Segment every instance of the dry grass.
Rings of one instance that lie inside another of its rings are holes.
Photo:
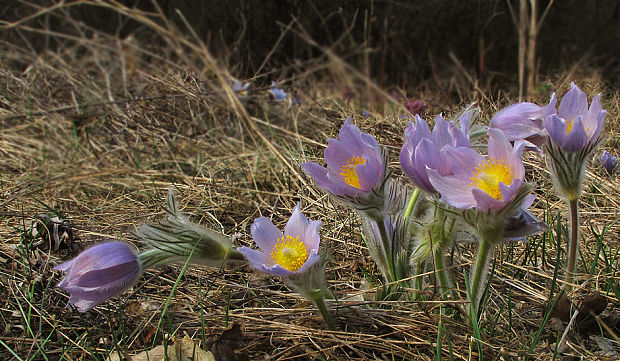
[[[358,222],[350,211],[334,204],[315,187],[298,166],[309,159],[320,162],[327,137],[335,136],[346,114],[390,149],[394,169],[406,121],[398,117],[406,111],[386,97],[374,103],[342,101],[341,85],[328,79],[349,79],[367,89],[368,79],[350,69],[333,53],[286,80],[287,90],[295,91],[304,104],[290,109],[257,90],[245,106],[239,103],[225,84],[228,74],[207,51],[165,25],[150,28],[170,46],[161,49],[149,48],[142,39],[122,40],[103,34],[75,39],[58,38],[59,50],[35,55],[6,41],[2,43],[0,106],[0,239],[0,325],[0,359],[49,360],[103,359],[114,350],[131,353],[147,349],[173,334],[187,335],[207,343],[234,321],[245,330],[240,352],[252,359],[286,360],[290,359],[331,360],[478,359],[472,328],[457,317],[441,316],[438,310],[448,305],[432,299],[432,285],[427,290],[430,302],[372,302],[346,296],[364,295],[371,300],[378,274],[361,240]],[[320,235],[331,256],[327,279],[340,301],[333,305],[341,330],[326,331],[317,310],[274,278],[255,273],[249,267],[227,268],[190,267],[181,277],[179,265],[148,270],[132,290],[83,315],[65,308],[68,296],[55,286],[62,276],[52,266],[77,254],[80,249],[104,239],[136,240],[132,233],[140,222],[161,217],[166,189],[175,188],[181,207],[197,222],[235,236],[237,245],[250,245],[249,225],[260,215],[271,217],[276,225],[281,226],[299,200],[307,217],[325,222]],[[503,246],[498,256],[483,327],[484,359],[523,359],[542,323],[552,282],[558,250],[554,232],[527,243]],[[588,266],[597,263],[595,270],[583,275],[575,299],[598,289],[610,302],[606,318],[617,321],[617,274],[619,176],[608,176],[593,161],[582,203],[583,258]],[[470,91],[458,99],[443,99],[440,93],[425,93],[433,115],[445,109],[449,113],[475,99],[483,109],[483,120],[508,102],[504,94],[490,95],[461,77],[445,81]],[[533,155],[527,164],[539,197],[533,211],[557,228],[556,216],[564,207],[552,190],[542,159]],[[603,90],[604,107],[609,111],[604,149],[616,149],[620,139],[617,131],[620,95],[602,88],[595,77],[570,74],[589,95]],[[56,247],[34,243],[26,234],[39,214],[58,215],[68,223],[73,235]],[[591,335],[613,338],[616,325],[585,332],[569,331],[562,354],[593,359],[602,351]],[[551,359],[566,324],[559,327],[543,326],[531,359]],[[454,251],[453,270],[461,294],[465,297],[463,271],[468,269],[475,248],[463,245]],[[569,86],[566,74],[547,80],[559,94]],[[595,233],[606,228],[602,253],[597,254]],[[140,13],[119,6],[118,10],[139,20]],[[164,315],[163,310],[175,282],[179,282]],[[360,115],[364,108],[373,113],[367,120]],[[442,347],[436,345],[440,327]]]

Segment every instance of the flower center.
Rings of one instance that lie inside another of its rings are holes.
[[[355,156],[348,160],[346,164],[342,166],[340,175],[344,176],[344,181],[349,185],[359,189],[361,189],[359,178],[356,169],[357,166],[365,163],[365,159],[358,156]]]
[[[566,130],[567,135],[572,129],[574,125],[574,120],[570,120],[572,121],[567,121],[566,126],[567,124]]]
[[[306,261],[308,257],[308,253],[305,244],[299,240],[299,236],[294,238],[288,235],[279,238],[270,255],[274,261],[285,269],[295,273]]]
[[[470,179],[471,181],[470,187],[476,187],[482,190],[494,198],[500,200],[502,197],[499,187],[500,182],[506,185],[512,184],[511,170],[510,166],[506,165],[503,159],[498,160],[494,159],[490,159],[483,162],[476,167],[472,176]]]
[[[568,121],[567,119],[566,122],[567,127],[566,130],[566,134],[570,133],[570,132],[573,128],[575,124],[575,119]],[[584,127],[586,132],[590,131],[589,130],[589,129],[587,126],[586,128],[584,123]]]

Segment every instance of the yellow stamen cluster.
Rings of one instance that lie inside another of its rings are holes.
[[[511,169],[509,165],[506,165],[504,159],[489,159],[491,160],[486,160],[477,166],[471,178],[470,177],[471,182],[470,187],[477,187],[496,199],[501,200],[502,196],[499,187],[500,182],[506,185],[512,184]]]
[[[304,243],[300,241],[298,236],[294,238],[288,235],[279,238],[270,255],[273,260],[285,269],[295,273],[306,261],[308,257],[308,252]]]
[[[570,132],[573,128],[575,124],[575,119],[568,121],[567,119],[566,123],[567,127],[566,128],[566,134],[570,133]],[[584,125],[585,131],[588,132],[589,130],[589,128]]]
[[[365,159],[359,156],[355,156],[348,160],[346,164],[342,166],[340,175],[344,176],[344,180],[347,184],[359,189],[361,189],[359,178],[356,169],[357,166],[365,163]]]
[[[574,125],[574,120],[570,120],[572,121],[567,121],[566,126],[567,124],[566,130],[567,135],[572,129]]]

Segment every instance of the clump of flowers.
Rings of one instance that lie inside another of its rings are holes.
[[[515,104],[500,111],[491,119],[491,129],[473,124],[478,112],[471,104],[451,122],[439,114],[434,120],[433,129],[421,116],[427,106],[420,101],[405,104],[415,120],[408,123],[399,157],[403,172],[415,187],[412,192],[405,182],[394,178],[389,170],[387,152],[372,135],[363,132],[347,117],[336,138],[330,138],[324,152],[325,166],[314,162],[307,162],[300,165],[319,187],[339,203],[353,209],[360,218],[363,240],[383,277],[384,287],[375,294],[378,299],[397,300],[412,286],[410,280],[417,270],[419,281],[432,262],[441,298],[460,298],[446,265],[445,255],[459,235],[472,238],[479,244],[467,286],[472,320],[480,316],[490,263],[496,246],[503,242],[524,240],[527,236],[549,230],[548,226],[527,210],[536,198],[531,193],[533,186],[527,182],[522,156],[525,151],[541,147],[546,155],[556,189],[567,202],[570,210],[571,232],[568,250],[567,281],[572,284],[578,249],[578,202],[583,181],[585,165],[598,145],[606,113],[597,94],[589,105],[586,95],[572,82],[571,90],[564,95],[556,112],[557,99],[554,93],[546,106],[526,102]],[[84,312],[130,288],[147,268],[175,262],[221,266],[229,262],[248,262],[254,269],[282,278],[297,292],[311,301],[318,307],[328,327],[333,328],[334,322],[324,300],[332,297],[325,282],[326,257],[320,251],[320,221],[308,220],[297,203],[283,230],[278,229],[266,216],[255,219],[250,231],[257,248],[234,246],[230,238],[220,232],[198,225],[177,209],[173,194],[169,191],[165,218],[157,222],[143,223],[137,230],[137,235],[148,247],[141,252],[124,242],[111,242],[91,247],[73,259],[55,267],[67,273],[59,285],[71,294],[69,304]],[[598,160],[611,174],[618,159],[606,151]],[[240,98],[247,97],[248,84],[235,81],[231,88]],[[269,90],[276,100],[288,99],[288,95],[273,81]],[[476,152],[479,139],[482,134],[489,135],[485,153]],[[416,283],[418,294],[425,294],[422,283]]]
[[[485,282],[487,269],[496,244],[504,239],[504,232],[509,219],[522,209],[526,209],[534,201],[534,196],[529,195],[531,187],[524,182],[525,171],[522,162],[521,157],[525,143],[519,140],[512,146],[501,131],[494,129],[489,129],[488,158],[467,147],[451,148],[446,149],[449,161],[450,175],[443,175],[433,169],[429,169],[428,174],[430,182],[441,195],[441,200],[446,204],[462,211],[461,215],[464,222],[479,240],[478,254],[472,269],[470,283],[471,301],[477,311]]]
[[[585,166],[600,142],[600,134],[603,128],[604,120],[607,111],[602,108],[599,95],[594,96],[589,107],[587,96],[575,83],[571,83],[571,88],[563,97],[556,112],[555,106],[556,98],[554,93],[548,105],[544,107],[538,107],[534,104],[528,103],[520,103],[512,106],[497,115],[491,125],[505,131],[509,139],[530,139],[535,136],[537,146],[541,144],[547,158],[553,181],[559,194],[568,204],[571,231],[570,235],[567,260],[566,279],[571,284],[576,270],[577,262],[579,231],[579,210],[578,203],[585,174]]]

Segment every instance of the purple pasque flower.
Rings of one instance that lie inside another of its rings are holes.
[[[497,113],[491,120],[490,127],[500,129],[509,141],[522,140],[526,140],[538,146],[542,145],[546,141],[547,137],[544,127],[543,120],[557,111],[555,109],[557,100],[555,92],[546,106],[540,106],[536,104],[528,102],[522,102],[507,107]]]
[[[593,98],[589,108],[586,94],[582,91],[573,83],[571,83],[571,88],[563,97],[560,103],[557,114],[550,115],[544,118],[544,126],[551,140],[563,150],[567,152],[576,152],[582,150],[587,146],[597,144],[600,133],[602,130],[605,116],[607,111],[602,108],[600,101],[600,93]]]
[[[449,169],[445,147],[470,147],[468,134],[469,122],[469,114],[465,113],[460,117],[461,129],[457,128],[453,123],[446,120],[439,114],[435,119],[435,125],[431,133],[427,123],[419,115],[415,115],[415,125],[410,121],[404,135],[405,140],[400,155],[400,163],[403,170],[416,186],[429,193],[438,192],[428,179],[428,169],[434,169],[441,175],[449,175]]]
[[[79,312],[85,312],[109,299],[118,295],[132,286],[137,280],[141,274],[142,268],[134,247],[124,242],[107,242],[90,247],[73,259],[56,266],[55,269],[67,272],[65,278],[57,285],[70,293],[69,305],[75,306]]]
[[[417,99],[413,101],[406,99],[405,103],[405,107],[411,114],[412,115],[424,115],[424,113],[428,107],[422,100]]]
[[[450,171],[450,175],[442,175],[438,169],[427,168],[429,181],[432,185],[441,195],[441,200],[450,205],[462,209],[474,208],[480,211],[499,211],[508,205],[519,192],[524,183],[525,170],[521,158],[525,142],[516,141],[514,148],[499,129],[489,129],[488,159],[468,147],[453,148],[449,147],[445,148],[445,158]]]
[[[240,101],[241,100],[246,100],[248,96],[248,92],[247,90],[250,84],[249,82],[243,83],[241,83],[238,79],[234,79],[234,81],[231,87],[232,87],[233,92],[236,94]]]
[[[359,128],[350,122],[350,117],[347,117],[339,133],[339,139],[329,138],[328,145],[324,152],[327,169],[314,162],[305,162],[301,167],[312,177],[320,187],[338,197],[355,198],[368,194],[376,187],[384,183],[386,176],[386,163],[383,153],[374,137],[366,133],[361,132]]]
[[[272,95],[273,95],[275,99],[281,101],[286,99],[287,95],[287,93],[281,88],[276,88],[276,84],[277,85],[275,81],[272,81],[270,91]]]
[[[253,268],[275,275],[285,277],[304,273],[314,265],[320,258],[318,254],[320,239],[318,232],[322,222],[309,220],[300,212],[300,204],[297,204],[294,208],[291,216],[286,225],[283,233],[266,217],[257,218],[251,226],[251,235],[261,250],[256,250],[246,247],[242,247],[238,249],[248,260]]]
[[[603,167],[607,170],[607,172],[611,174],[614,170],[618,163],[618,160],[616,156],[611,155],[608,151],[604,151],[602,155],[600,156],[599,161]]]

